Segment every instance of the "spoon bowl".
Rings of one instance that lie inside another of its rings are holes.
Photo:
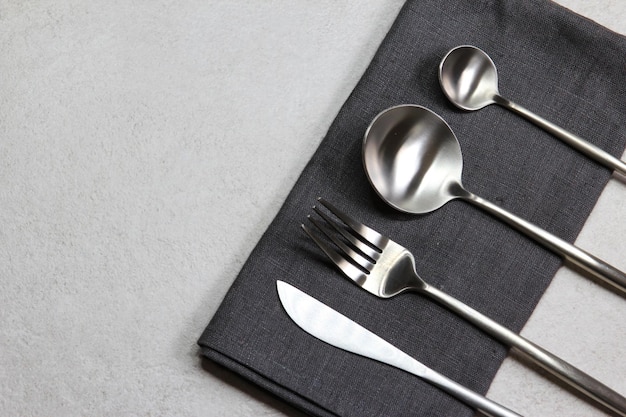
[[[453,104],[462,109],[473,111],[494,103],[499,94],[498,89],[498,78],[496,66],[489,56],[484,51],[472,46],[465,45],[452,49],[443,59],[439,68],[439,81],[444,93]]]
[[[421,214],[433,211],[455,197],[454,191],[460,189],[463,162],[460,146],[453,132],[444,120],[432,111],[418,105],[401,105],[383,111],[374,120],[366,132],[363,147],[363,162],[370,182],[380,197],[393,207],[406,213]]]
[[[362,151],[363,162],[368,179],[379,196],[392,207],[407,213],[422,214],[438,209],[452,199],[458,198],[477,206],[598,278],[602,279],[626,295],[626,274],[612,266],[566,241],[555,236],[535,225],[470,192],[463,187],[461,179],[463,162],[460,146],[454,133],[445,121],[435,113],[423,107],[414,105],[400,105],[383,111],[372,121],[365,134]]]

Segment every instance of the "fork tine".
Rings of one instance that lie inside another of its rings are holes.
[[[374,260],[367,257],[351,248],[338,238],[328,227],[324,227],[319,221],[309,215],[308,218],[316,227],[320,231],[334,243],[347,257],[344,256],[347,260],[357,264],[359,266],[366,272],[370,272],[375,263]],[[336,231],[338,227],[333,223],[330,223]]]
[[[354,233],[362,238],[367,243],[377,250],[378,252],[382,252],[382,250],[389,241],[389,239],[372,229],[353,219],[330,203],[321,197],[318,197],[318,202],[324,206],[338,218],[351,228]]]
[[[314,211],[329,225],[346,239],[359,252],[354,254],[357,255],[364,256],[375,262],[376,260],[380,258],[381,250],[377,248],[373,248],[368,244],[362,241],[353,234],[348,232],[345,228],[343,228],[317,207],[313,207]],[[332,240],[340,247],[339,243],[344,243],[330,234],[325,232],[315,221],[315,219],[309,216],[310,220]],[[352,255],[342,248],[341,249],[343,250],[352,257]]]
[[[343,256],[313,233],[306,225],[302,224],[301,226],[304,231],[347,277],[358,283],[364,281],[368,275],[359,268],[350,262]]]

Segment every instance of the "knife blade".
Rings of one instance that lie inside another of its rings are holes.
[[[419,377],[434,385],[467,404],[493,417],[521,417],[521,415],[461,385],[434,371],[367,329],[297,288],[283,281],[278,280],[276,285],[280,301],[287,314],[301,329],[320,340],[337,348],[387,364]]]

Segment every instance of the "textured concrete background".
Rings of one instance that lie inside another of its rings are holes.
[[[234,375],[199,359],[195,343],[239,270],[372,57],[404,1],[378,1],[156,1],[146,2],[61,0],[57,2],[0,0],[0,416],[164,415],[191,416],[299,416],[297,412]],[[626,394],[626,301],[565,268],[560,271],[523,334]],[[597,416],[604,414],[512,358],[505,362],[488,395],[529,416]],[[626,270],[626,184],[611,180],[577,244]],[[626,35],[626,2],[619,0],[559,0],[563,5]]]

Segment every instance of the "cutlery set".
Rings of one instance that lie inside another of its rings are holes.
[[[460,146],[453,131],[442,118],[427,108],[415,105],[400,105],[385,110],[376,116],[366,131],[363,143],[363,163],[369,182],[379,196],[392,207],[405,213],[422,214],[436,210],[452,199],[460,199],[479,207],[595,277],[601,279],[622,295],[626,294],[626,274],[598,258],[529,222],[466,190],[461,181],[463,160]],[[490,336],[519,353],[586,396],[619,415],[626,416],[626,398],[565,361],[424,281],[416,272],[414,256],[407,249],[385,236],[353,219],[326,200],[319,198],[313,215],[308,217],[311,225],[301,225],[307,234],[347,278],[363,289],[380,298],[389,298],[404,292],[417,292],[433,300],[466,320]],[[283,281],[277,281],[277,289],[280,301],[290,318],[302,329],[319,339],[338,348],[388,364],[420,377],[472,407],[490,416],[511,417],[518,414],[468,389],[428,368],[371,332],[308,295]],[[440,85],[448,99],[462,110],[477,110],[489,104],[499,104],[521,115],[592,159],[622,175],[626,174],[625,163],[593,145],[500,96],[495,65],[483,50],[470,46],[461,46],[451,50],[443,59],[439,68]]]

